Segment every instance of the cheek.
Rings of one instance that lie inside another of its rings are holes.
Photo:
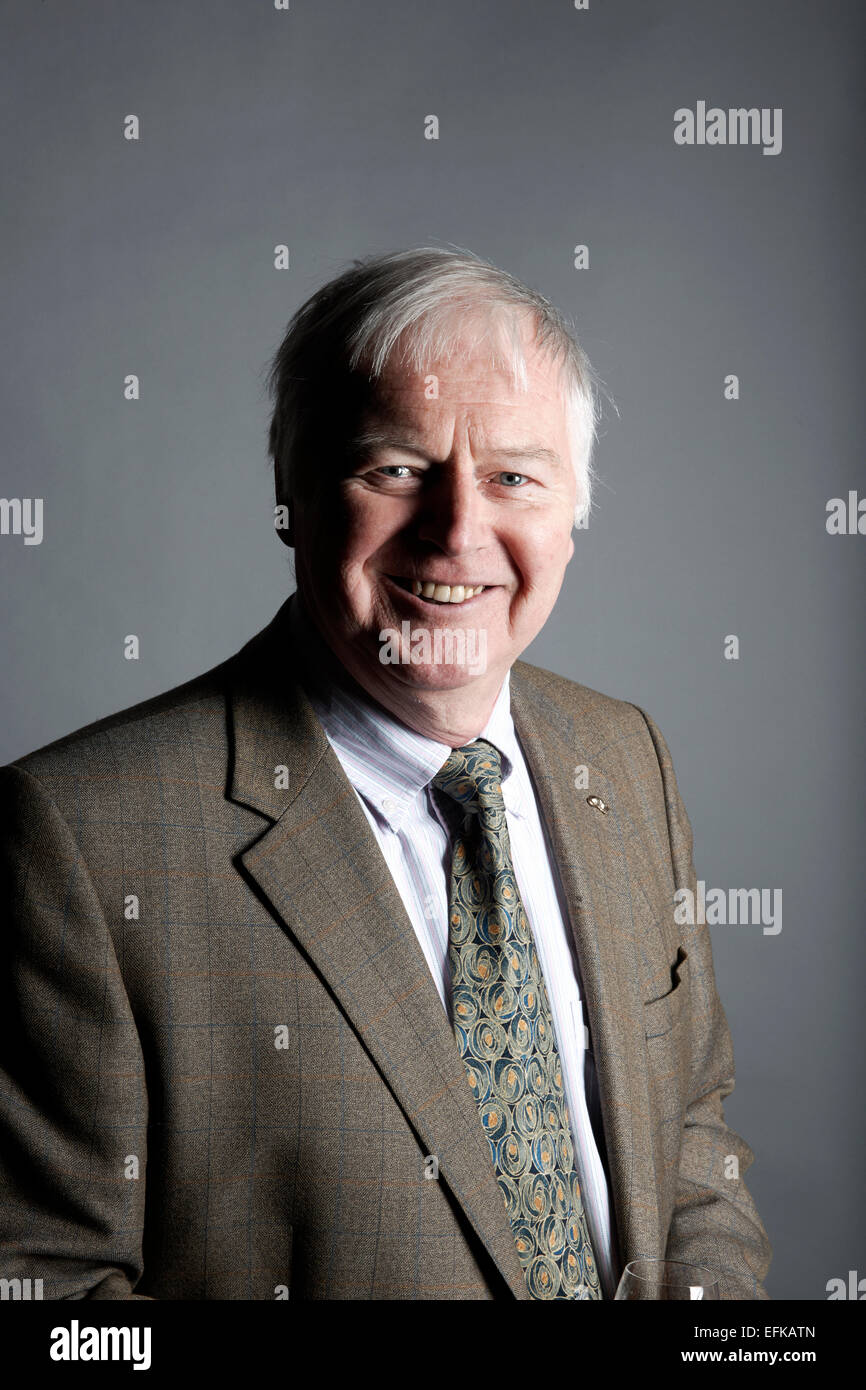
[[[510,550],[512,562],[521,578],[521,589],[542,594],[558,589],[569,557],[570,549],[570,532],[553,532],[549,526],[525,527],[513,540]]]
[[[357,563],[362,563],[372,557],[387,542],[391,539],[404,520],[401,510],[397,507],[389,505],[387,499],[362,496],[352,500],[350,505],[345,506],[339,525],[346,557]]]
[[[308,556],[310,564],[329,587],[358,587],[359,573],[370,553],[371,541],[364,517],[338,504],[334,508],[321,510],[309,534]]]

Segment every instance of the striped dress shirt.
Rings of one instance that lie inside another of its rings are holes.
[[[392,716],[353,681],[323,680],[314,660],[320,642],[296,593],[291,604],[291,623],[296,640],[304,646],[310,660],[299,674],[314,710],[368,820],[400,894],[445,1009],[451,1021],[448,932],[452,814],[447,799],[430,784],[452,751],[451,747],[417,733]],[[613,1298],[620,1271],[607,1171],[596,1070],[582,1008],[579,966],[568,924],[568,910],[535,789],[510,716],[510,671],[485,727],[478,736],[496,746],[502,761],[502,788],[515,877],[540,960],[550,1000],[574,1142],[575,1160],[604,1298]]]

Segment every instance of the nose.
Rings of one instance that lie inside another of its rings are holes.
[[[487,543],[488,524],[485,500],[479,491],[472,466],[445,469],[424,498],[424,507],[418,531],[419,539],[430,542],[444,553],[450,555],[464,554],[480,548]]]

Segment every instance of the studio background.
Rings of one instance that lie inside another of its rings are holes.
[[[725,1116],[757,1154],[747,1180],[775,1250],[767,1285],[772,1298],[825,1299],[828,1280],[866,1272],[863,1220],[863,560],[866,536],[827,534],[828,499],[863,493],[863,11],[856,2],[627,0],[575,10],[570,0],[440,2],[296,0],[282,13],[268,0],[87,0],[2,3],[5,72],[0,94],[4,203],[3,496],[45,499],[42,544],[2,535],[2,762],[215,666],[267,623],[293,584],[289,555],[273,533],[264,371],[296,306],[355,256],[429,243],[467,247],[531,283],[574,319],[582,343],[611,394],[594,460],[600,479],[589,529],[580,530],[557,609],[524,658],[648,710],[668,740],[695,836],[695,868],[708,887],[783,889],[782,931],[765,935],[760,925],[712,927],[718,987],[733,1034],[738,1079]],[[676,146],[673,112],[697,103],[783,109],[783,148]],[[125,635],[139,635],[141,659],[124,660]],[[124,377],[140,377],[140,400],[124,399]],[[123,138],[127,115],[139,116],[140,139]],[[725,377],[739,376],[740,399],[725,400]],[[274,268],[275,246],[289,246],[289,269]],[[589,267],[574,269],[574,246],[588,246]],[[724,659],[729,634],[740,638],[739,660]],[[439,117],[439,140],[424,139],[427,116]]]

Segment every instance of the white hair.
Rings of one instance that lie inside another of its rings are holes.
[[[282,490],[303,465],[304,440],[326,414],[334,414],[335,374],[359,374],[371,382],[380,377],[393,356],[420,373],[434,360],[447,360],[477,349],[484,340],[489,340],[491,365],[508,370],[515,388],[526,392],[529,382],[521,332],[528,320],[534,328],[534,344],[560,367],[571,459],[577,485],[574,525],[582,525],[590,513],[594,475],[591,461],[599,417],[598,381],[588,359],[562,314],[543,296],[504,271],[468,251],[421,247],[355,262],[350,269],[321,288],[295,314],[270,368],[269,387],[275,402],[270,434],[270,450]]]

